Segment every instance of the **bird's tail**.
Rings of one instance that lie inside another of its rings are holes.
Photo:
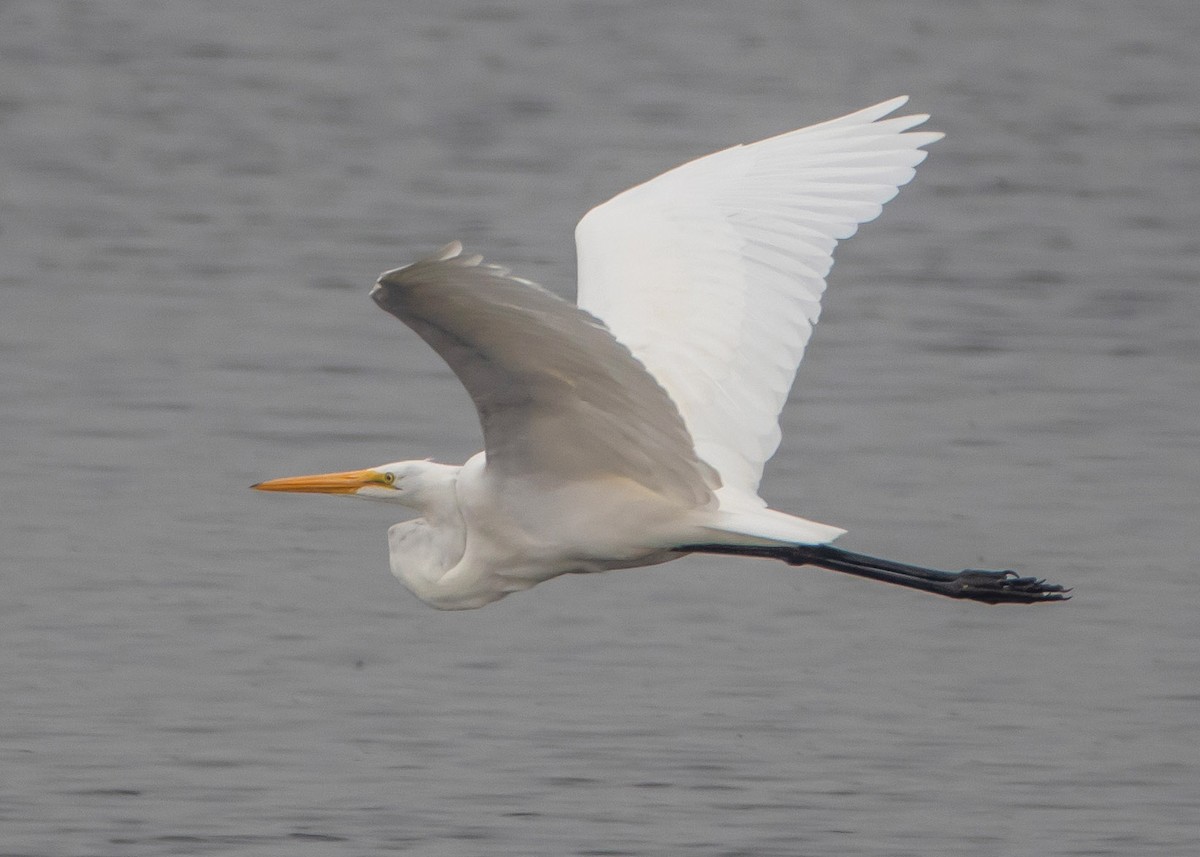
[[[742,544],[826,544],[847,533],[844,529],[792,515],[769,508],[764,501],[755,494],[722,486],[716,493],[719,509],[705,527],[713,533],[712,542]]]

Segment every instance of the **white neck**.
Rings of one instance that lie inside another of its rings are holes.
[[[462,559],[466,544],[466,526],[459,508],[456,488],[460,467],[424,461],[397,462],[377,469],[395,474],[395,480],[391,489],[372,493],[371,497],[400,503],[416,511],[421,517],[394,525],[389,531],[390,565],[394,575],[419,597],[435,604],[444,593],[442,577]]]

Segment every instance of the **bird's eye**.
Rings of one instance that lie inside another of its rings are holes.
[[[389,485],[393,485],[395,481],[395,474],[390,472],[385,472],[383,475],[383,480],[385,484]]]

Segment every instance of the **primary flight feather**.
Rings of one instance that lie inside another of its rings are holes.
[[[778,419],[817,317],[834,246],[871,218],[908,181],[939,133],[912,131],[927,115],[884,118],[907,102],[900,97],[831,121],[702,157],[624,192],[589,212],[577,226],[578,307],[451,244],[434,256],[383,274],[371,293],[377,303],[413,329],[446,361],[466,388],[479,414],[486,448],[460,467],[411,460],[356,471],[272,480],[253,486],[261,490],[337,493],[398,502],[419,513],[389,530],[391,569],[421,600],[443,609],[475,608],[559,575],[657,564],[694,551],[759,556],[822,567],[955,597],[995,603],[1064,600],[1064,588],[1007,571],[944,572],[851,553],[827,544],[845,531],[768,508],[757,492],[763,466],[780,444]]]

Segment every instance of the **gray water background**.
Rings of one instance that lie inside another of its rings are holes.
[[[0,3],[0,855],[53,855],[1195,855],[1200,849],[1200,4],[1176,2],[461,2],[13,2]],[[568,296],[573,284],[572,225],[589,206],[684,159],[829,117],[904,92],[948,135],[882,218],[840,248],[822,319],[784,419],[785,440],[763,486],[774,505],[849,528],[846,547],[949,567],[1012,565],[1077,587],[1071,604],[1030,609],[962,604],[818,571],[747,561],[690,559],[652,570],[559,580],[474,613],[441,614],[418,603],[387,573],[385,533],[394,509],[333,498],[264,496],[246,488],[263,478],[427,456],[459,462],[481,443],[462,388],[422,343],[366,299],[375,275],[455,238]]]

